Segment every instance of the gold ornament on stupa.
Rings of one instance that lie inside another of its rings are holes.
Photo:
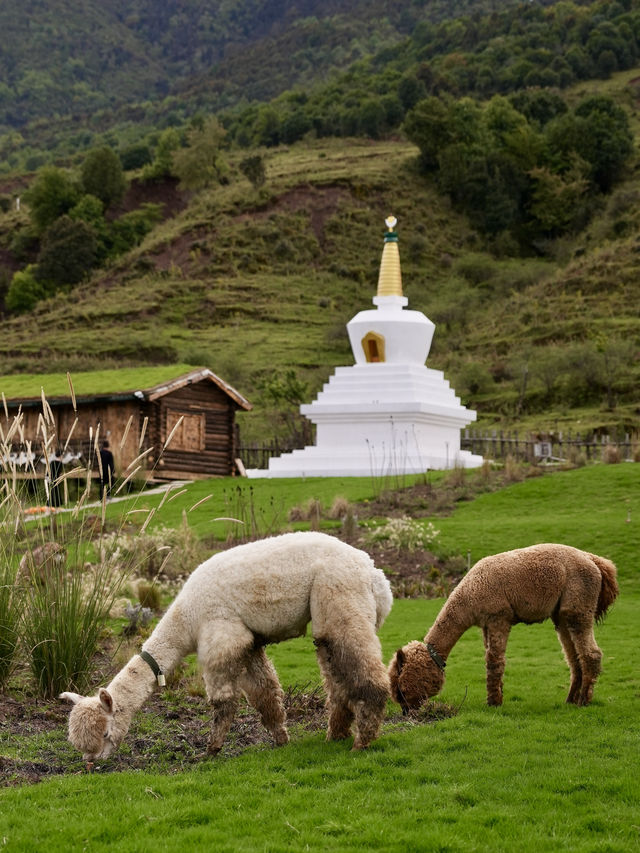
[[[385,236],[378,281],[377,296],[403,296],[400,258],[398,244],[398,236],[394,229],[398,220],[393,216],[389,216],[384,220],[388,230]]]

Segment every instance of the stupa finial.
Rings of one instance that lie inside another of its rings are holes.
[[[391,214],[384,220],[388,230],[385,236],[378,281],[377,297],[392,296],[403,296],[401,270],[398,243],[398,236],[394,229],[398,220]]]

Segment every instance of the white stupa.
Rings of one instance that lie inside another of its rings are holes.
[[[402,280],[395,217],[389,217],[380,267],[377,294],[373,299],[375,308],[360,312],[346,325],[356,365],[337,368],[313,403],[301,406],[300,412],[316,425],[316,444],[270,459],[269,469],[251,469],[246,472],[251,477],[378,476],[425,472],[429,469],[480,466],[483,458],[460,449],[460,430],[476,419],[476,412],[463,407],[441,371],[425,367],[435,326],[422,312],[406,309],[409,300],[402,294]]]

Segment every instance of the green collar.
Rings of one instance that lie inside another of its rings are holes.
[[[138,654],[149,666],[153,672],[160,687],[164,687],[166,683],[164,673],[157,662],[150,653],[143,650]]]
[[[446,666],[446,662],[431,643],[425,643],[427,649],[431,658],[436,665],[443,673]]]

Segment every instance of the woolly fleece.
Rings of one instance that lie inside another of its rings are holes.
[[[346,738],[355,720],[354,749],[366,747],[378,734],[389,691],[388,673],[382,662],[380,645],[376,632],[393,606],[390,584],[366,553],[321,532],[290,533],[242,545],[212,556],[191,574],[184,586],[143,647],[168,675],[187,654],[197,651],[213,716],[209,752],[219,751],[233,719],[241,692],[256,707],[277,745],[288,741],[282,691],[275,670],[264,652],[264,645],[303,635],[310,621],[327,693],[329,714],[328,739]],[[74,704],[69,719],[69,739],[88,761],[107,757],[123,741],[134,715],[155,688],[156,680],[151,667],[136,654],[106,687],[92,698],[68,692],[60,696]]]

